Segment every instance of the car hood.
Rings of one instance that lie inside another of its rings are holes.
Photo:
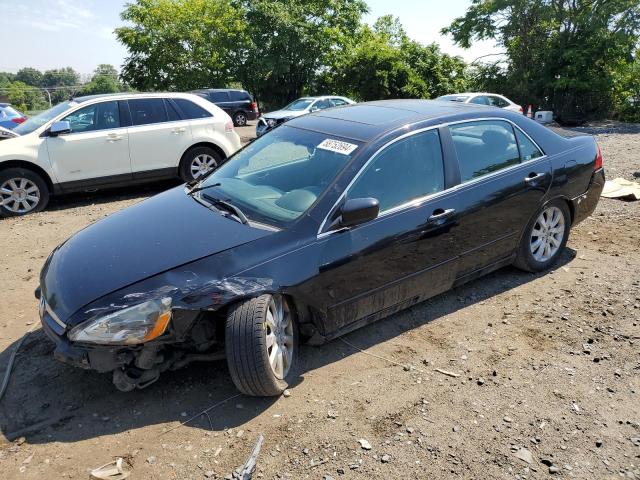
[[[300,111],[284,110],[276,110],[278,111],[269,112],[264,114],[265,118],[277,119],[288,118],[292,118],[301,116],[310,112],[304,110]]]
[[[273,232],[241,224],[206,208],[185,193],[184,187],[180,186],[116,213],[80,231],[54,250],[45,264],[40,279],[42,293],[49,306],[63,322],[82,307],[110,293],[152,276],[204,257],[210,256],[268,235]]]

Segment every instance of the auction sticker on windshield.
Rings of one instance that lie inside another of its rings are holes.
[[[357,147],[357,145],[346,142],[333,139],[325,139],[316,147],[318,148],[330,151],[341,154],[346,155],[350,155]]]

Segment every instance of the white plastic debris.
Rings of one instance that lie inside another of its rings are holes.
[[[91,478],[102,480],[123,480],[129,477],[130,472],[124,470],[123,465],[123,458],[119,457],[117,459],[100,467],[94,469],[90,472]]]

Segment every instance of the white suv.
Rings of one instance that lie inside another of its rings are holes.
[[[13,130],[18,136],[0,142],[0,216],[16,216],[44,209],[51,195],[153,181],[178,176],[185,181],[194,180],[213,169],[241,147],[240,138],[234,130],[231,118],[221,109],[199,96],[179,93],[157,94],[118,94],[80,97],[60,104],[26,121]]]

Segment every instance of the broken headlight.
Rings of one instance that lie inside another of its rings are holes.
[[[165,298],[149,301],[111,313],[83,323],[69,331],[68,338],[73,341],[101,344],[139,344],[153,339],[163,334],[171,318],[171,298]]]

